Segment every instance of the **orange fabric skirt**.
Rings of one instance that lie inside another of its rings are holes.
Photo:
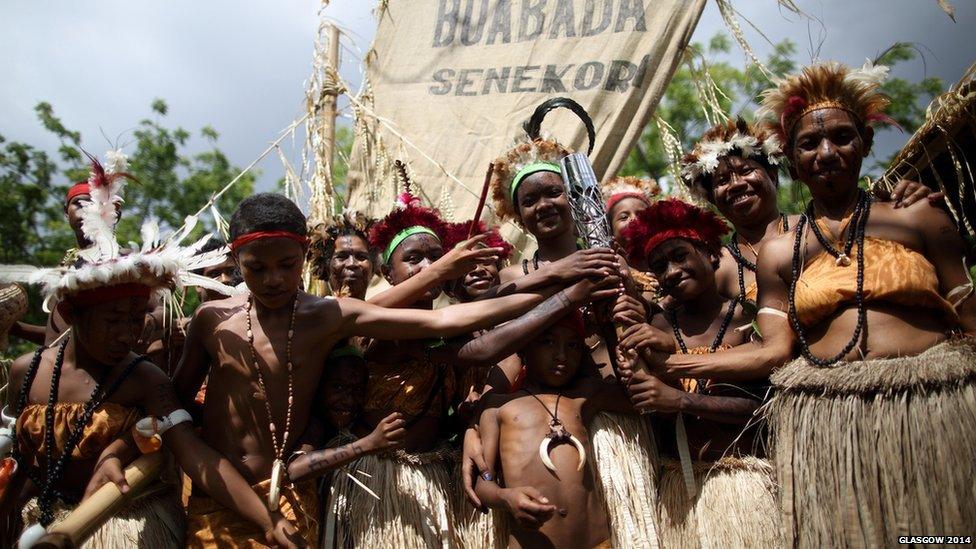
[[[265,534],[260,527],[208,497],[199,495],[190,495],[188,509],[187,548],[257,548],[266,547]],[[314,482],[308,481],[292,486],[283,487],[279,503],[279,512],[295,526],[303,538],[313,547],[318,546],[319,516],[318,500]],[[261,499],[266,500],[269,492],[270,479],[251,486]]]

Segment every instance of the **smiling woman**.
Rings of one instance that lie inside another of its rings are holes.
[[[790,327],[802,357],[777,370],[770,378],[779,393],[768,407],[779,480],[783,486],[805,486],[805,495],[786,489],[783,501],[792,520],[793,537],[800,545],[889,543],[902,529],[962,533],[976,521],[972,479],[976,472],[976,454],[971,444],[944,446],[940,440],[968,440],[976,436],[976,410],[972,406],[976,360],[971,341],[951,336],[976,331],[976,313],[971,282],[963,260],[963,243],[947,214],[924,203],[899,209],[888,203],[875,203],[858,186],[862,161],[870,152],[874,133],[870,123],[891,121],[884,112],[889,100],[878,88],[888,68],[868,65],[858,70],[830,62],[807,67],[764,93],[764,115],[783,140],[793,175],[808,187],[813,198],[791,233],[766,244],[759,267],[760,305],[787,310]],[[921,493],[905,486],[927,486]]]

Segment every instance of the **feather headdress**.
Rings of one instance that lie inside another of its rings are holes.
[[[510,257],[513,250],[513,246],[503,238],[499,232],[497,227],[488,227],[483,221],[478,220],[474,228],[473,235],[475,236],[484,234],[487,235],[482,242],[486,247],[495,247],[503,249],[499,257],[503,262],[507,262]],[[449,251],[468,238],[468,233],[471,228],[471,220],[454,223],[446,223],[445,232],[445,237],[442,243],[443,248],[445,252]]]
[[[868,59],[860,69],[852,69],[838,62],[830,61],[804,67],[800,73],[781,79],[774,80],[775,86],[762,92],[762,105],[757,111],[757,116],[775,128],[783,142],[789,143],[794,125],[807,113],[824,108],[836,108],[846,110],[863,124],[878,122],[897,124],[884,112],[890,102],[890,98],[880,91],[881,84],[886,80],[889,67],[875,64]]]
[[[672,238],[680,238],[699,243],[709,252],[717,254],[721,251],[722,237],[729,232],[728,226],[713,212],[677,199],[668,199],[658,201],[638,214],[623,230],[622,234],[628,256],[628,261],[637,264],[644,262],[659,245]]]
[[[654,178],[642,178],[631,176],[619,176],[608,180],[600,184],[601,193],[606,205],[608,215],[616,203],[626,198],[636,198],[645,201],[649,206],[652,202],[652,197],[659,195],[662,190]]]
[[[353,235],[358,236],[369,246],[369,233],[374,221],[358,210],[346,208],[343,212],[325,223],[320,223],[309,229],[309,246],[307,254],[307,258],[311,265],[312,271],[317,278],[325,280],[328,278],[328,267],[334,253],[336,242],[340,236]],[[375,250],[370,249],[371,258]]]
[[[79,253],[80,261],[75,265],[46,268],[23,265],[0,265],[0,281],[17,282],[40,285],[48,299],[83,302],[87,292],[99,292],[96,302],[113,295],[100,290],[116,287],[143,286],[146,294],[152,291],[160,293],[165,300],[172,291],[188,286],[199,286],[228,295],[234,294],[234,289],[191,271],[219,264],[226,259],[226,248],[203,253],[198,252],[210,238],[209,234],[186,248],[181,246],[195,226],[195,218],[188,218],[186,226],[175,235],[161,244],[159,227],[153,219],[142,226],[143,245],[137,248],[124,249],[119,245],[114,232],[118,217],[116,204],[121,202],[120,192],[123,180],[133,178],[124,172],[125,158],[119,151],[108,155],[107,170],[91,155],[90,200],[83,205],[81,214],[82,231],[93,244]]]
[[[424,233],[434,236],[441,242],[445,240],[446,226],[438,211],[433,209],[421,206],[420,199],[405,191],[398,196],[394,209],[385,217],[374,225],[370,230],[369,239],[371,245],[382,253],[382,261],[387,264],[393,252],[402,241],[413,234]]]
[[[735,120],[719,124],[709,129],[695,146],[692,152],[685,155],[681,161],[681,176],[697,194],[707,194],[705,180],[712,175],[722,159],[731,155],[737,155],[743,158],[756,158],[768,166],[780,165],[784,157],[781,142],[777,134],[767,127],[752,125],[740,117]]]
[[[516,219],[515,199],[518,183],[525,177],[538,171],[550,171],[559,172],[559,162],[563,158],[572,152],[556,140],[543,138],[541,126],[547,114],[556,108],[567,108],[579,117],[585,126],[589,142],[588,153],[592,151],[595,140],[595,129],[592,121],[582,106],[570,99],[561,97],[548,100],[539,105],[528,120],[523,124],[524,136],[517,138],[513,148],[493,162],[491,182],[492,195],[496,214],[503,219]]]

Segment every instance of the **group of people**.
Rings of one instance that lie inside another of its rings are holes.
[[[0,469],[1,545],[64,542],[45,530],[108,482],[128,492],[124,470],[139,454],[163,449],[173,458],[159,479],[133,497],[88,540],[91,547],[437,547],[539,547],[888,546],[911,534],[971,535],[976,521],[976,353],[976,302],[959,231],[926,186],[906,180],[882,198],[859,186],[863,160],[871,151],[874,124],[887,122],[880,67],[855,69],[831,62],[806,67],[766,92],[755,123],[734,120],[709,129],[682,162],[682,177],[693,199],[665,198],[654,181],[620,176],[602,185],[613,247],[586,248],[579,238],[559,161],[573,151],[532,129],[492,164],[494,212],[533,236],[539,249],[511,263],[512,246],[479,219],[451,223],[406,191],[380,221],[350,212],[311,228],[299,207],[282,195],[263,193],[243,199],[230,219],[228,245],[215,239],[181,247],[192,226],[165,241],[145,230],[141,249],[125,250],[114,239],[125,162],[115,156],[68,192],[65,207],[80,247],[57,269],[0,268],[0,281],[43,282],[51,312],[47,327],[17,326],[12,333],[44,344],[10,366],[0,441],[13,450]],[[800,216],[781,213],[777,204],[778,179],[786,174],[806,185],[811,201]],[[201,301],[188,324],[170,318],[171,291],[198,285]],[[329,289],[325,298],[303,290],[305,269]],[[378,275],[391,287],[366,298]],[[434,307],[444,293],[453,304]]]

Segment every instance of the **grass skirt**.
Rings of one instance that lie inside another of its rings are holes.
[[[367,455],[348,465],[345,469],[370,490],[372,494],[340,472],[337,475],[331,506],[342,500],[346,508],[345,518],[334,521],[337,532],[335,538],[348,540],[356,547],[395,547],[399,549],[422,549],[451,546],[458,543],[454,527],[453,484],[453,460],[449,448],[444,448],[422,454],[410,454],[400,451],[378,455]]]
[[[600,413],[594,417],[589,427],[598,489],[607,509],[610,538],[614,547],[639,548],[643,549],[659,547],[658,533],[654,513],[656,494],[656,478],[654,474],[658,461],[656,444],[652,433],[644,418],[638,415],[628,415]]]
[[[489,509],[487,515],[471,505],[468,501],[463,489],[461,470],[459,461],[454,467],[452,481],[452,505],[455,512],[454,523],[456,538],[460,547],[470,549],[494,547],[494,530],[493,515],[496,511]]]
[[[793,361],[770,376],[777,393],[766,409],[772,435],[773,457],[782,494],[785,523],[795,543],[801,546],[894,546],[901,535],[972,535],[976,519],[976,354],[970,341],[950,341],[938,345],[917,356],[842,363],[825,368],[813,367],[801,359]]]
[[[86,549],[112,549],[135,547],[151,549],[164,548],[183,548],[186,525],[182,507],[178,494],[172,486],[162,484],[151,488],[144,494],[136,498],[126,507],[110,518],[79,547]],[[25,526],[39,521],[40,515],[37,498],[32,498],[27,503],[21,512]],[[55,523],[66,517],[75,508],[56,501],[54,505],[54,519]]]
[[[723,458],[716,462],[693,462],[693,470],[698,491],[694,498],[689,499],[679,460],[663,460],[659,482],[658,512],[660,543],[662,547],[701,548],[727,549],[733,547],[783,547],[785,543],[779,518],[779,508],[776,499],[772,465],[764,459],[749,456]]]

